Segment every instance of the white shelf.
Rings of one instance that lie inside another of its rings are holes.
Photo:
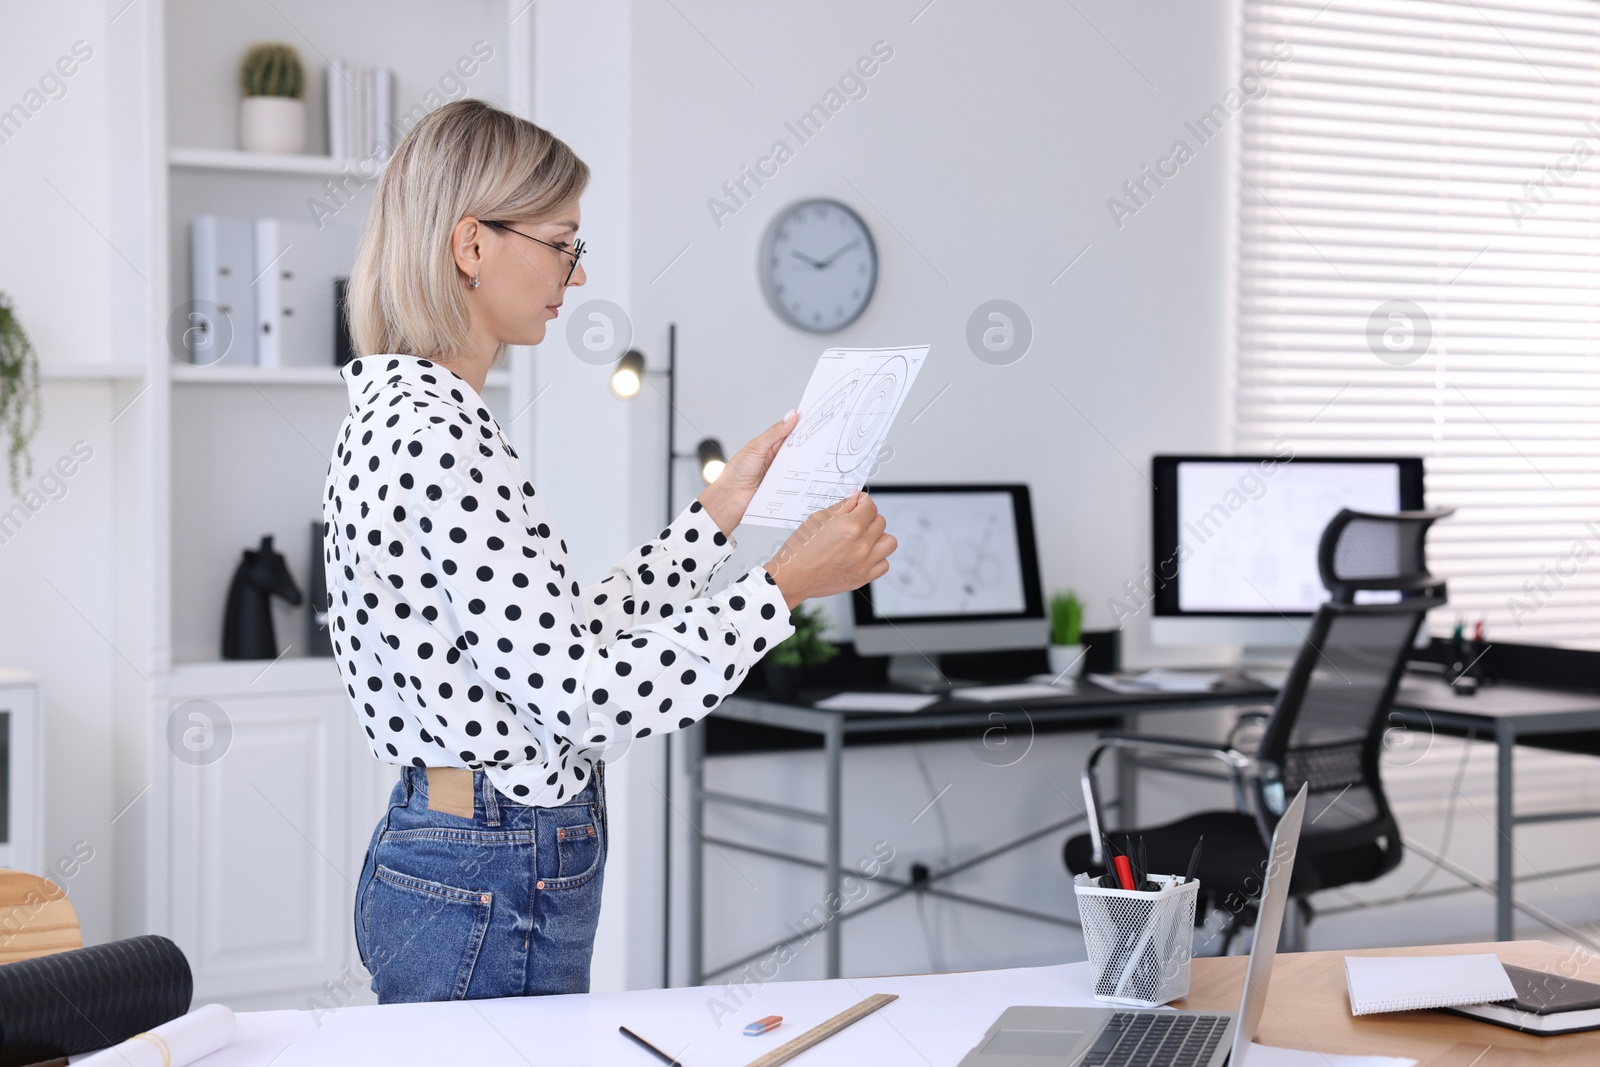
[[[262,696],[282,693],[341,691],[341,679],[337,662],[333,657],[286,656],[278,660],[210,661],[175,665],[167,679],[168,695],[174,698],[232,696]]]
[[[207,385],[276,385],[343,386],[344,382],[338,373],[338,368],[330,366],[290,367],[265,367],[249,365],[197,365],[174,363],[171,367],[171,376],[174,383]],[[489,371],[485,388],[508,388],[510,384],[509,370],[498,369]]]
[[[364,178],[376,176],[383,166],[375,161],[308,154],[278,154],[225,150],[174,147],[168,150],[168,164],[174,168],[225,170],[261,173],[324,175],[356,174]]]
[[[40,365],[40,378],[47,381],[68,381],[141,380],[146,376],[143,366],[138,364],[119,364],[106,362],[62,363],[42,363]]]

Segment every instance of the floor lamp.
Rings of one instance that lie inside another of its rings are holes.
[[[665,522],[669,525],[676,516],[673,498],[675,464],[679,459],[695,458],[703,482],[708,485],[716,479],[725,465],[725,456],[720,442],[713,438],[703,438],[693,452],[678,452],[676,446],[675,366],[676,358],[676,326],[672,324],[668,326],[667,365],[664,371],[647,371],[643,354],[635,349],[628,350],[614,366],[610,384],[614,394],[629,401],[641,394],[646,377],[664,375],[666,382],[666,428],[667,442],[665,462]],[[666,742],[665,758],[663,832],[663,987],[670,987],[671,899],[672,856],[671,839],[673,809],[673,733],[663,735]]]

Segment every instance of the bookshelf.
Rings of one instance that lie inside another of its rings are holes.
[[[349,174],[370,178],[381,172],[382,166],[379,162],[308,154],[294,155],[250,152],[228,149],[176,148],[168,150],[168,164],[175,169],[237,171],[250,173],[337,176]]]
[[[307,219],[309,203],[336,181],[348,190],[333,221],[360,230],[370,204],[377,165],[311,153],[327,148],[324,71],[329,58],[390,67],[395,72],[397,114],[442,98],[481,97],[531,118],[534,16],[525,0],[376,0],[330,5],[314,0],[154,0],[125,8],[109,24],[117,181],[111,197],[119,245],[155,270],[118,274],[111,295],[128,327],[110,361],[43,367],[48,379],[110,382],[116,453],[128,460],[118,488],[119,619],[113,638],[132,668],[119,684],[118,705],[145,712],[116,743],[119,771],[150,786],[115,829],[126,894],[118,902],[118,934],[163,933],[181,944],[194,970],[196,1003],[224,999],[235,1008],[302,1007],[331,981],[355,1001],[371,1000],[350,931],[354,886],[362,853],[395,778],[395,768],[373,760],[343,691],[334,659],[305,656],[306,608],[276,608],[280,660],[226,663],[218,658],[226,589],[242,551],[270,533],[306,593],[325,474],[348,399],[336,367],[194,366],[170,349],[169,318],[189,299],[188,224],[197,214]],[[251,42],[292,42],[307,66],[308,147],[305,155],[254,154],[237,150],[237,62]],[[491,373],[484,397],[525,457],[531,456],[532,419],[513,420],[534,398],[531,353],[515,352],[508,366]],[[227,734],[225,756],[210,762],[185,759],[176,740],[196,714]],[[479,56],[473,77],[445,76],[468,53]]]

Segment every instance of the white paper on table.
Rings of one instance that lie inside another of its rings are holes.
[[[208,1004],[120,1044],[103,1049],[85,1057],[70,1059],[72,1067],[184,1067],[224,1047],[234,1038],[237,1028],[236,1016],[228,1007],[218,1004]]]
[[[1088,677],[1094,683],[1118,693],[1129,694],[1152,692],[1165,692],[1196,693],[1209,691],[1223,678],[1223,671],[1185,671],[1160,668],[1154,668],[1135,675],[1118,675],[1091,673]]]
[[[842,692],[813,703],[812,707],[830,710],[894,712],[916,712],[936,702],[941,698],[936,694],[877,692]]]
[[[828,349],[819,359],[798,406],[799,420],[778,452],[744,514],[743,522],[791,529],[799,526],[812,512],[828,507],[860,489],[865,483],[890,428],[930,348],[924,345],[901,348],[861,349]]]
[[[1415,1067],[1417,1061],[1410,1058],[1375,1055],[1353,1055],[1286,1049],[1252,1043],[1245,1059],[1244,1067]]]

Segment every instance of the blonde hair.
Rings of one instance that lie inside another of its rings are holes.
[[[402,138],[380,177],[349,281],[347,309],[355,351],[362,355],[403,353],[447,361],[467,345],[469,326],[467,303],[452,251],[452,229],[465,215],[488,220],[545,221],[585,189],[590,171],[565,143],[537,125],[473,98],[443,104],[416,123]],[[496,362],[504,356],[504,344],[495,354]]]

